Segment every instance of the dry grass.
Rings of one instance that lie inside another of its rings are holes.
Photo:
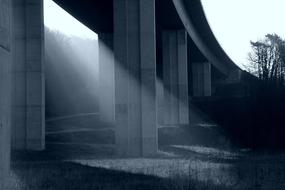
[[[9,186],[9,190],[88,190],[98,189],[103,190],[115,189],[130,190],[136,189],[161,190],[194,190],[198,189],[217,190],[280,190],[285,189],[285,163],[277,159],[275,160],[270,159],[237,161],[226,163],[222,162],[202,161],[198,159],[170,159],[147,158],[143,159],[108,159],[86,160],[79,160],[71,162],[54,161],[20,162],[13,163]]]

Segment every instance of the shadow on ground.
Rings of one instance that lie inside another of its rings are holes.
[[[85,166],[78,164],[67,162],[40,162],[34,163],[30,162],[13,163],[12,167],[13,171],[11,180],[9,190],[21,190],[25,189],[32,190],[91,190],[95,189],[106,190],[170,190],[191,189],[228,190],[226,188],[207,183],[207,184],[195,181],[188,178],[180,178],[168,179],[149,175],[137,174],[94,167]]]
[[[285,154],[272,155],[246,151],[242,151],[238,149],[233,149],[219,126],[211,124],[206,120],[200,120],[193,126],[163,126],[158,129],[159,141],[159,153],[156,157],[148,158],[119,158],[114,155],[114,129],[106,124],[105,127],[97,126],[98,122],[92,122],[97,118],[92,116],[90,123],[88,119],[82,123],[81,119],[76,123],[73,118],[72,122],[66,119],[50,123],[47,127],[47,143],[45,151],[40,152],[12,151],[12,170],[9,190],[97,190],[141,190],[212,190],[278,190],[285,189]]]

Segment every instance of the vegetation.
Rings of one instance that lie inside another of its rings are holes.
[[[258,150],[273,151],[284,151],[285,147],[285,127],[284,123],[285,101],[285,41],[276,34],[267,34],[264,39],[254,42],[251,41],[252,50],[249,54],[249,59],[248,70],[251,74],[247,72],[242,73],[241,81],[237,84],[231,84],[222,88],[222,96],[211,97],[209,100],[196,100],[197,106],[203,111],[208,114],[219,124],[226,130],[229,137],[233,143],[239,146]],[[235,88],[243,92],[236,96],[231,96],[232,86],[237,85]]]
[[[43,162],[17,162],[12,165],[12,172],[8,190],[146,190],[241,190],[256,190],[260,189],[273,190],[285,189],[284,179],[285,181],[285,172],[284,163],[278,161],[274,162],[269,157],[268,160],[263,162],[255,160],[250,160],[233,164],[229,163],[214,163],[190,159],[129,159],[119,160],[115,159],[99,160],[94,160],[89,164],[94,166],[83,165],[78,163],[54,161]]]
[[[285,172],[284,155],[267,155],[253,153],[247,150],[239,151],[228,150],[219,145],[219,138],[224,134],[218,134],[220,129],[214,127],[192,127],[184,126],[177,128],[170,127],[159,129],[159,156],[151,158],[121,158],[115,157],[112,153],[107,150],[93,149],[89,150],[73,147],[53,147],[47,146],[46,150],[42,152],[12,152],[12,171],[8,190],[124,190],[236,190],[277,190],[285,188]],[[91,136],[93,134],[86,134],[85,137]]]
[[[264,39],[255,42],[251,41],[252,52],[249,55],[250,68],[250,72],[254,74],[268,85],[280,86],[284,86],[285,74],[285,42],[282,38],[275,34],[267,34]]]

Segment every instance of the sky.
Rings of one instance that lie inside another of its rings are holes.
[[[45,26],[53,30],[57,30],[67,35],[71,36],[75,36],[88,39],[93,39],[97,40],[98,38],[97,34],[81,23],[69,14],[63,9],[51,0],[44,0],[44,20]]]
[[[245,68],[242,66],[248,64],[248,53],[251,49],[250,44],[250,40],[255,41],[262,38],[269,33],[273,34],[274,33],[278,34],[281,38],[285,38],[285,27],[284,23],[285,13],[285,0],[201,0],[204,8],[205,14],[215,36],[225,51],[236,64],[243,68]]]
[[[282,19],[285,18],[285,0],[201,0],[203,5],[206,16],[214,34],[222,47],[232,60],[243,69],[245,69],[244,65],[248,64],[248,54],[251,50],[250,41],[255,41],[263,38],[266,34],[271,33],[271,34],[275,33],[285,39],[285,26]],[[51,0],[44,0],[44,20],[47,27],[54,30],[58,30],[67,35],[91,39],[98,39],[98,35],[82,24]]]

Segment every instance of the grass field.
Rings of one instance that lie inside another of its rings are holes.
[[[131,190],[136,189],[147,190],[194,190],[198,189],[217,190],[280,190],[285,189],[285,163],[275,158],[269,158],[258,160],[246,160],[240,161],[236,160],[228,163],[223,162],[203,161],[199,159],[181,159],[176,158],[168,159],[164,158],[126,159],[112,158],[114,159],[101,159],[66,161],[53,161],[13,162],[12,169],[8,190],[98,190]]]
[[[58,126],[51,126],[47,131],[47,149],[42,152],[13,152],[12,157],[11,176],[6,190],[281,190],[285,189],[285,155],[251,152],[252,151],[232,148],[230,144],[223,134],[215,128],[203,127],[198,128],[185,126],[164,128],[159,128],[159,154],[152,158],[118,158],[114,156],[113,131],[108,128],[104,130],[92,127],[87,124],[84,128],[71,125],[67,123],[62,123]]]

